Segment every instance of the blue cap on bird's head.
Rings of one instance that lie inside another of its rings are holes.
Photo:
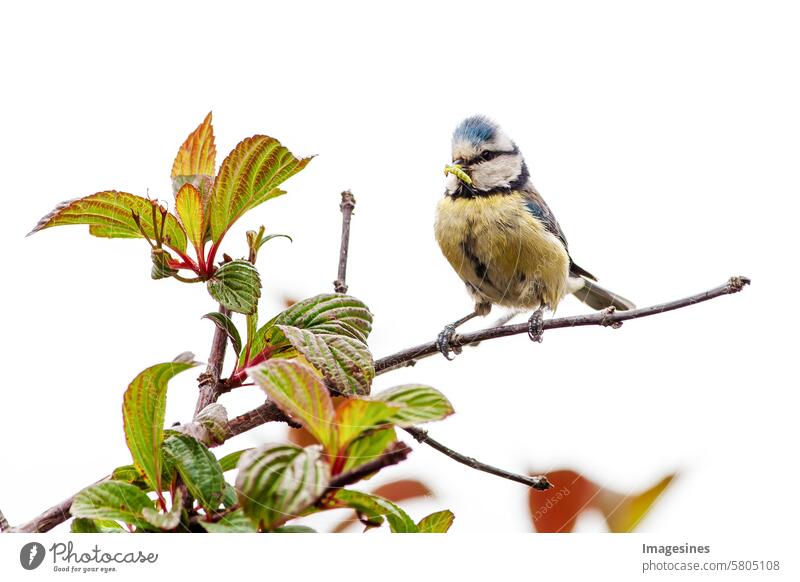
[[[482,115],[475,115],[462,120],[453,132],[452,141],[452,164],[446,165],[445,174],[449,176],[447,188],[451,194],[467,190],[471,192],[488,192],[493,190],[523,187],[527,183],[529,176],[523,157],[516,145],[494,121]]]
[[[452,140],[454,144],[460,142],[468,142],[475,146],[479,145],[492,140],[495,136],[498,129],[498,125],[487,117],[480,115],[475,115],[462,120],[453,132]]]

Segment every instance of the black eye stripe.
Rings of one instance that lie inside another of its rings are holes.
[[[515,147],[514,149],[510,150],[503,150],[497,151],[487,150],[482,152],[477,156],[469,160],[469,164],[479,163],[482,162],[489,161],[503,155],[515,155],[519,153],[519,149]]]

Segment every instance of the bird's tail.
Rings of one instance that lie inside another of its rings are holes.
[[[587,305],[596,310],[602,310],[612,306],[617,310],[623,311],[630,310],[635,308],[635,304],[629,300],[603,288],[596,283],[584,277],[572,277],[572,282],[577,283],[579,287],[573,292],[574,296]],[[575,279],[581,279],[577,282]]]

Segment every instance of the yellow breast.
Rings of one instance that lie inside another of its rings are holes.
[[[567,290],[569,256],[562,242],[526,209],[524,196],[520,192],[470,198],[458,198],[444,197],[438,205],[435,226],[436,238],[444,255],[478,301],[518,308],[536,308],[543,304],[554,310]]]

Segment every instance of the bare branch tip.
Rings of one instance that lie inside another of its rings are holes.
[[[348,207],[351,211],[355,207],[356,201],[354,196],[350,190],[346,190],[341,193],[342,200],[340,204],[340,209],[343,213]]]
[[[741,291],[746,286],[751,284],[751,279],[745,276],[734,276],[729,279],[728,286],[729,284],[730,293],[735,293]]]

